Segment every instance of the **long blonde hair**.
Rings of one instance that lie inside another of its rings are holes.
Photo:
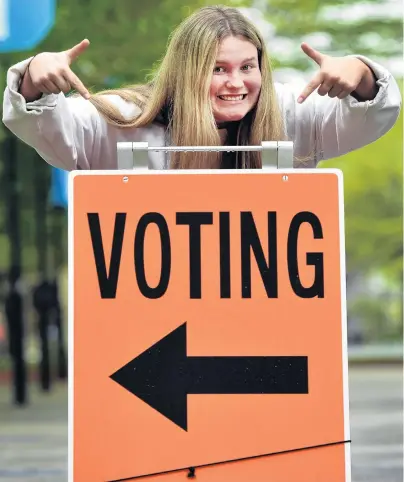
[[[210,6],[201,8],[184,20],[171,34],[166,53],[154,74],[150,82],[121,89],[103,91],[91,96],[91,101],[108,122],[120,128],[141,127],[159,121],[166,124],[171,146],[220,146],[221,142],[213,113],[209,95],[210,84],[220,43],[227,36],[237,36],[247,39],[257,48],[262,80],[262,86],[257,104],[238,124],[236,136],[237,145],[260,145],[262,141],[285,140],[283,121],[277,102],[270,62],[263,39],[253,24],[235,8],[223,6]],[[216,152],[172,152],[170,167],[179,169],[200,168],[220,168],[221,156]],[[127,101],[133,102],[140,107],[141,114],[130,119],[124,118],[105,96],[105,94],[115,94]],[[238,166],[245,168],[262,168],[261,152],[238,152]]]

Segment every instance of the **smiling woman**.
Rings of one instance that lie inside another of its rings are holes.
[[[151,81],[145,84],[91,94],[71,69],[71,64],[90,46],[87,39],[65,51],[53,53],[45,52],[23,61],[9,69],[4,97],[3,122],[16,135],[35,149],[50,164],[63,169],[117,169],[116,143],[123,141],[146,141],[151,146],[177,146],[260,145],[262,141],[285,140],[294,141],[295,167],[315,167],[320,160],[339,156],[373,142],[390,130],[396,121],[401,107],[401,98],[397,84],[389,72],[380,65],[361,55],[334,57],[322,54],[304,43],[301,50],[319,66],[318,72],[303,91],[298,86],[274,83],[269,58],[263,38],[256,28],[238,9],[218,6],[201,8],[184,20],[172,34],[166,54]],[[162,152],[150,156],[149,167],[153,169],[216,168],[261,168],[261,153],[256,151],[240,152],[230,154],[213,152],[173,152],[170,157]],[[73,88],[79,94],[66,97]]]

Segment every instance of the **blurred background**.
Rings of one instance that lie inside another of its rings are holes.
[[[1,124],[0,134],[0,480],[66,481],[67,351],[67,199],[64,173],[49,166],[30,148],[23,144]],[[353,450],[353,482],[366,481],[390,482],[402,481],[402,396],[403,276],[403,128],[401,115],[394,128],[380,140],[348,155],[320,163],[320,168],[331,167],[343,170],[345,205],[348,325],[352,423],[359,442]],[[87,87],[94,91],[143,81],[164,53],[169,34],[179,22],[198,7],[219,2],[171,0],[119,0],[0,0],[0,93],[4,92],[7,70],[10,66],[39,52],[66,50],[87,37],[92,44],[72,68]],[[335,0],[272,0],[222,2],[240,8],[260,29],[266,40],[275,71],[275,80],[282,82],[309,81],[317,67],[299,48],[304,40],[322,52],[335,56],[363,54],[387,67],[397,80],[401,90],[404,72],[402,3],[398,0],[375,1]]]

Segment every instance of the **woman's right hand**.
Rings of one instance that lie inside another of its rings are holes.
[[[21,84],[20,93],[28,100],[33,100],[40,97],[43,94],[58,94],[62,92],[66,94],[74,89],[85,99],[90,99],[90,94],[84,85],[74,72],[70,68],[71,64],[86,50],[90,43],[86,38],[81,42],[70,49],[58,53],[44,52],[39,54],[34,57],[29,66]]]

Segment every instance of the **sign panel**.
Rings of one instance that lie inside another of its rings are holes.
[[[350,482],[350,470],[342,181],[338,170],[276,171],[249,171],[220,171],[78,172],[70,174],[70,353],[72,379],[70,389],[70,480],[76,482],[114,482],[140,479],[173,482],[194,477],[201,482],[318,482]]]

